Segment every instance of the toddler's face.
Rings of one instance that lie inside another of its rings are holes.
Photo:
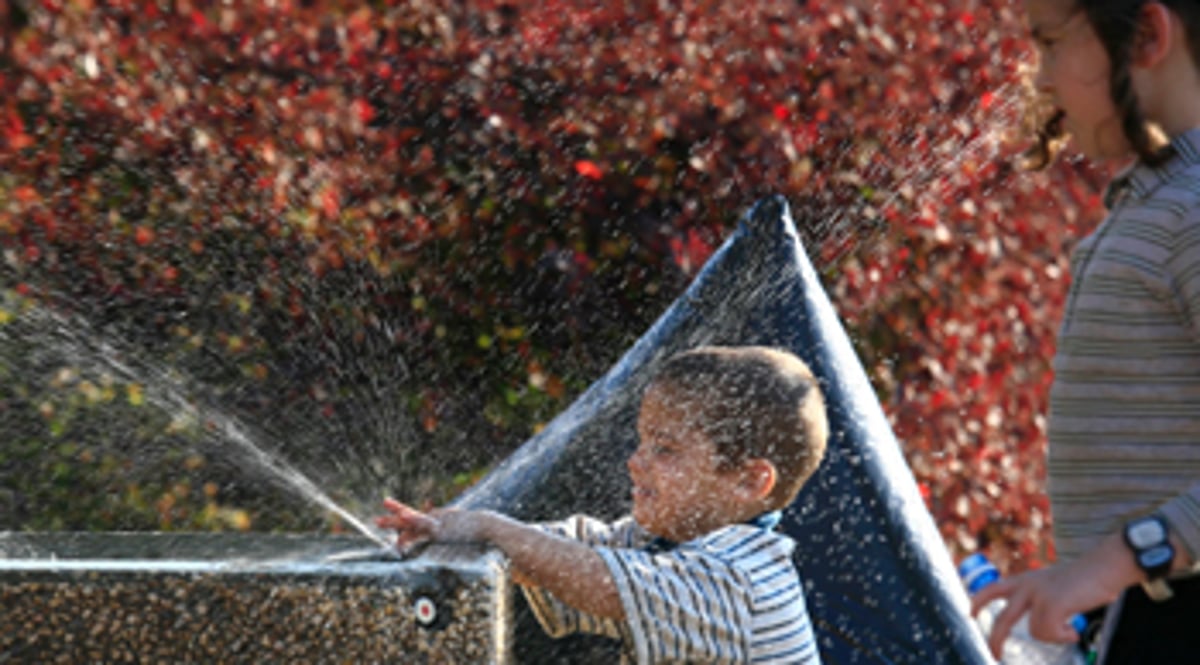
[[[721,461],[714,446],[694,423],[700,409],[672,397],[670,388],[655,386],[649,389],[643,399],[638,421],[639,446],[627,462],[632,482],[633,516],[641,526],[653,534],[678,542],[686,541],[739,520],[734,492],[738,479],[737,471],[718,468]]]

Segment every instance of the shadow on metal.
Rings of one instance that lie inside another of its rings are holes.
[[[628,511],[629,485],[624,461],[636,445],[635,418],[640,393],[660,362],[677,351],[703,344],[759,344],[788,348],[804,359],[819,377],[828,402],[831,436],[826,461],[786,513],[781,528],[798,542],[795,561],[803,580],[825,664],[990,663],[981,637],[969,622],[966,598],[952,563],[870,384],[802,246],[785,199],[777,195],[758,202],[685,292],[605,376],[596,382],[548,426],[455,503],[462,507],[490,508],[529,520],[559,519],[577,511],[610,518]],[[614,663],[611,646],[588,638],[548,639],[524,609],[519,616],[515,648],[519,663]]]

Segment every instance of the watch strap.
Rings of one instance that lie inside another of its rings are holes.
[[[1154,514],[1127,522],[1123,530],[1124,541],[1132,552],[1135,562],[1145,575],[1147,579],[1141,582],[1142,589],[1152,601],[1161,602],[1171,598],[1174,594],[1165,578],[1170,571],[1171,562],[1174,558],[1174,548],[1170,541],[1170,530],[1166,521],[1161,515]],[[1132,536],[1139,527],[1144,527],[1152,523],[1157,526],[1161,533],[1161,538],[1153,542],[1145,543],[1134,542],[1138,539]]]
[[[1144,581],[1141,584],[1143,590],[1150,599],[1156,602],[1162,602],[1168,600],[1174,596],[1173,592],[1167,580],[1162,578]]]

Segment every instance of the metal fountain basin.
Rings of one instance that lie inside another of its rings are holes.
[[[358,537],[268,534],[132,533],[0,533],[0,662],[219,662],[511,663],[511,588],[506,561],[497,551],[475,547],[434,546],[407,560]]]

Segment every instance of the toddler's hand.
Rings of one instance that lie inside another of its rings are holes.
[[[382,504],[388,514],[376,518],[376,524],[382,528],[394,530],[398,532],[396,545],[402,552],[421,542],[479,542],[485,540],[485,527],[494,516],[486,511],[459,510],[450,508],[433,510],[427,513],[415,509],[391,498],[386,498]]]
[[[380,528],[391,529],[397,531],[396,547],[402,552],[421,542],[429,540],[436,540],[439,524],[437,519],[391,498],[386,498],[383,502],[383,507],[389,513],[376,518],[376,523]]]

